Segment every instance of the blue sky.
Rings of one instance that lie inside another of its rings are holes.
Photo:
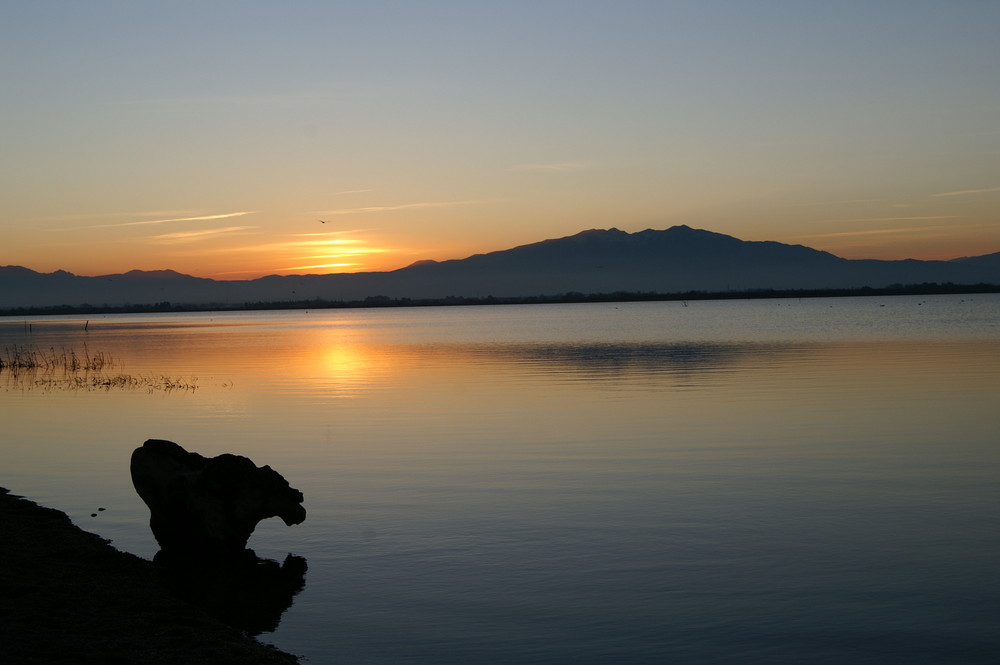
[[[238,279],[273,273],[392,269],[418,260],[455,258],[596,228],[638,230],[684,224],[750,239],[804,244],[853,258],[945,258],[1000,251],[1000,3],[978,1],[698,2],[52,2],[40,1],[6,6],[0,30],[0,81],[3,85],[0,220],[0,263],[89,274],[168,268],[199,275]]]

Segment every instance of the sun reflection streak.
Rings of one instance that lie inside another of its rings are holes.
[[[323,372],[324,377],[337,383],[348,382],[355,382],[364,380],[367,370],[374,365],[372,356],[362,345],[350,343],[346,344],[335,344],[318,349],[316,360]]]
[[[407,363],[407,354],[391,346],[359,340],[350,330],[338,331],[332,334],[327,330],[315,338],[315,343],[304,348],[295,363],[309,368],[300,375],[313,377],[314,389],[319,393],[334,397],[353,397],[370,390],[388,377],[396,376]]]

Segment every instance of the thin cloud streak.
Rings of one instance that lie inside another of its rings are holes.
[[[917,221],[933,221],[953,219],[957,219],[961,216],[953,215],[936,215],[932,216],[900,216],[884,217],[862,218],[843,218],[827,219],[819,220],[823,223],[857,223],[880,222]]]
[[[936,220],[955,219],[959,216],[951,215],[942,215],[938,216],[906,216],[890,217],[868,218],[845,220],[840,221],[868,222],[879,222],[902,221],[913,221]]]
[[[378,248],[362,248],[356,249],[347,246],[365,244],[365,240],[345,238],[330,238],[328,239],[300,240],[293,240],[214,248],[210,250],[202,250],[187,253],[191,255],[203,254],[208,255],[262,252],[268,252],[285,249],[310,249],[316,251],[330,250],[325,254],[310,258],[328,258],[342,254],[381,253],[397,250]],[[302,237],[335,235],[334,232],[329,234],[293,234],[297,237]],[[303,259],[310,257],[299,257]]]
[[[994,187],[979,189],[964,190],[940,193],[932,195],[934,197],[943,197],[960,196],[994,192],[1000,191],[1000,186]]]
[[[199,231],[170,233],[152,236],[152,240],[171,242],[183,242],[201,240],[225,234],[260,228],[256,226],[236,226],[217,229],[212,229]]]
[[[362,189],[346,190],[337,192],[332,195],[337,196],[348,195],[353,194],[366,193],[374,191],[373,189],[370,188],[366,189]]]
[[[838,232],[819,234],[814,234],[791,236],[790,239],[823,238],[849,237],[854,236],[882,235],[906,233],[931,232],[933,231],[954,230],[955,227],[946,225],[939,225],[935,226],[924,226],[888,229],[879,229],[855,231]],[[985,225],[974,225],[962,227],[966,229]]]
[[[96,225],[85,228],[113,228],[134,226],[155,225],[167,223],[185,222],[192,221],[209,221],[242,216],[254,213],[256,211],[242,211],[237,212],[214,215],[195,216],[130,222],[114,224]]]
[[[436,202],[423,202],[386,206],[374,206],[346,209],[341,209],[324,211],[320,211],[315,214],[327,216],[387,212],[409,209],[432,208],[452,207],[482,203],[485,201],[469,200],[464,201]]]
[[[335,246],[361,244],[364,241],[356,239],[333,238],[329,239],[303,240],[278,242],[268,245],[268,247],[314,247]]]
[[[294,259],[302,261],[309,260],[325,259],[327,260],[345,257],[385,253],[393,250],[381,248],[364,248],[360,249],[340,249],[323,254],[302,256],[294,257]]]
[[[329,264],[321,264],[313,265],[297,266],[280,269],[280,271],[289,271],[306,270],[326,268],[343,268],[361,265],[356,263],[333,263]]]
[[[69,215],[65,215],[42,218],[48,221],[66,221],[83,220],[122,217],[139,217],[173,215],[189,215],[198,211],[187,209],[185,210],[161,210],[155,211],[133,212],[101,213],[88,213]]]
[[[520,171],[564,172],[573,172],[585,170],[592,168],[593,164],[586,162],[555,162],[551,163],[536,163],[522,164],[513,166],[511,170]]]
[[[332,231],[322,232],[298,233],[288,234],[294,237],[318,237],[333,236],[361,233],[365,231],[365,229],[355,229],[353,230]]]
[[[330,256],[340,256],[355,255],[372,254],[385,253],[391,251],[391,250],[383,248],[362,248],[358,249],[346,249],[338,250],[336,254]]]

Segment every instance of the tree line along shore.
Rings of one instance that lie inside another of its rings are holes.
[[[693,291],[672,293],[640,292],[593,293],[570,292],[552,295],[462,297],[456,296],[420,299],[374,295],[361,300],[328,300],[324,299],[246,302],[237,304],[217,303],[174,303],[167,301],[141,304],[99,305],[88,304],[0,308],[0,317],[126,313],[155,313],[219,311],[244,311],[313,309],[464,306],[614,302],[632,302],[767,299],[846,297],[915,295],[942,295],[1000,293],[1000,285],[983,283],[978,284],[924,283],[920,284],[836,289],[755,289],[723,292]]]

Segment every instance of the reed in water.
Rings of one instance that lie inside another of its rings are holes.
[[[38,388],[48,390],[101,390],[192,391],[197,388],[196,379],[175,378],[164,375],[137,375],[108,371],[120,366],[111,355],[100,351],[92,352],[85,346],[82,352],[70,348],[54,349],[39,349],[31,346],[15,345],[3,347],[0,353],[0,377],[5,378],[5,387],[19,389]]]

